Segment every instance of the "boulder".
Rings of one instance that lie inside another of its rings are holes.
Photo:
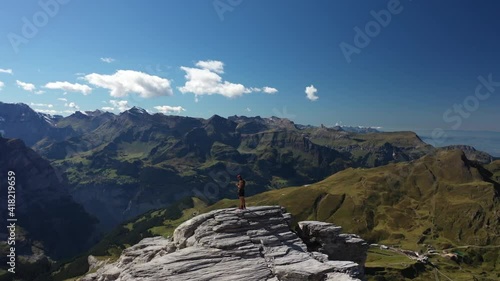
[[[353,261],[359,265],[359,270],[362,274],[365,262],[367,257],[367,253],[369,246],[365,241],[355,234],[341,234],[342,228],[329,223],[314,221],[302,221],[298,223],[298,236],[304,241],[307,246],[309,251],[318,252],[324,254],[331,260]]]

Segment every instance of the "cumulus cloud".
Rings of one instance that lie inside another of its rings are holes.
[[[163,106],[156,106],[154,107],[157,111],[162,113],[165,114],[169,114],[174,113],[178,114],[182,112],[182,111],[186,111],[183,107],[179,106],[171,106],[165,105]]]
[[[183,93],[191,93],[195,95],[195,101],[198,102],[198,96],[218,94],[229,98],[233,98],[254,92],[263,92],[271,94],[277,92],[277,89],[269,87],[260,88],[252,87],[247,87],[241,84],[224,81],[220,74],[224,73],[224,62],[209,60],[211,61],[199,61],[194,65],[197,67],[190,67],[182,66],[181,69],[186,72],[185,78],[186,80],[184,86],[178,88]]]
[[[1,69],[0,67],[0,73],[2,73],[13,74],[13,73],[12,69]]]
[[[247,112],[251,112],[251,110],[248,106],[246,109]]]
[[[42,107],[53,108],[53,105],[51,104],[35,103],[31,102],[30,105],[33,106],[38,107]]]
[[[81,109],[80,108],[77,104],[73,102],[68,102],[70,103],[65,103],[65,107],[67,107],[77,110]]]
[[[67,99],[65,98],[59,98],[56,100],[67,102]]]
[[[101,61],[107,63],[111,63],[115,61],[115,59],[108,57],[104,57],[100,58]]]
[[[91,84],[97,87],[104,88],[110,90],[110,95],[113,97],[126,97],[130,93],[135,93],[144,98],[148,98],[160,96],[167,96],[174,95],[169,80],[161,77],[151,75],[141,72],[130,70],[118,70],[114,75],[106,75],[94,73],[84,76],[84,79]]]
[[[92,89],[87,85],[80,84],[76,83],[72,84],[72,83],[66,81],[62,82],[60,81],[56,81],[58,82],[53,82],[47,83],[44,87],[48,89],[61,90],[68,92],[79,92],[83,94],[83,95],[87,95],[91,93]]]
[[[198,61],[195,65],[199,68],[208,70],[219,74],[223,74],[224,72],[224,63],[220,61],[208,60],[210,61]]]
[[[46,92],[42,90],[38,90],[34,92],[35,94],[40,95],[45,93]]]
[[[5,86],[4,82],[0,81],[0,92],[4,87]]]
[[[267,87],[263,87],[262,90],[265,93],[270,94],[274,94],[278,92],[279,91],[275,88],[269,87],[265,86]]]
[[[16,79],[16,83],[18,86],[19,87],[26,91],[33,92],[36,88],[34,84],[24,82],[17,80]]]
[[[180,68],[186,72],[185,78],[187,80],[184,86],[178,89],[183,93],[192,93],[196,95],[208,95],[219,94],[231,98],[240,96],[251,91],[241,84],[237,84],[226,81],[222,81],[222,77],[218,75],[218,74],[207,69],[184,67]]]
[[[33,110],[37,112],[44,113],[52,115],[59,114],[60,112],[56,110],[50,109],[40,109],[34,108]]]
[[[107,111],[113,111],[116,109],[112,107],[103,107],[100,109]]]
[[[186,73],[185,77],[187,81],[184,86],[178,89],[183,93],[192,93],[196,95],[205,95],[219,94],[231,98],[243,95],[244,93],[248,93],[252,90],[246,88],[244,85],[232,83],[227,81],[223,81],[221,76],[217,73],[222,73],[224,69],[217,69],[213,66],[215,62],[200,62],[195,65],[204,67],[202,68],[181,67]],[[221,67],[224,64],[220,63]],[[217,70],[215,72],[211,69]]]
[[[109,103],[113,106],[113,110],[117,109],[121,112],[130,109],[130,106],[128,105],[128,101],[124,100],[110,100]]]
[[[306,88],[305,93],[307,98],[312,101],[316,101],[319,97],[316,95],[317,91],[317,89],[312,85],[307,87]]]

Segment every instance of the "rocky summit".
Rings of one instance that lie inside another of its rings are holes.
[[[180,225],[175,231],[173,237],[168,239],[161,237],[146,238],[137,244],[125,250],[115,263],[104,265],[97,269],[91,265],[92,272],[83,277],[82,281],[117,281],[134,280],[147,281],[170,280],[180,281],[185,280],[199,281],[210,280],[224,281],[235,280],[256,281],[327,280],[350,281],[363,279],[363,268],[367,253],[368,246],[366,242],[355,235],[341,233],[341,228],[332,224],[312,221],[300,222],[297,233],[290,230],[291,216],[280,206],[250,207],[246,210],[228,209],[220,209],[194,217]],[[94,259],[89,256],[89,262]]]

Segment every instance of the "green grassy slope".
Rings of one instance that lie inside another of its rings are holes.
[[[488,165],[486,165],[486,168],[493,174],[492,177],[492,178],[498,182],[500,182],[500,160],[496,160]]]
[[[442,152],[434,156],[426,156],[410,163],[393,164],[372,169],[349,169],[338,173],[316,184],[267,192],[248,199],[250,205],[280,204],[293,214],[295,221],[306,220],[321,220],[341,225],[345,231],[359,234],[370,242],[394,245],[416,251],[426,251],[429,247],[439,250],[462,246],[463,262],[460,264],[441,258],[430,259],[437,265],[442,267],[438,270],[454,280],[496,280],[500,275],[499,249],[500,245],[500,204],[497,192],[499,185],[491,180],[484,171],[465,159],[461,151]],[[391,257],[371,266],[379,267],[381,263],[389,265],[382,272],[388,276],[392,274],[401,275],[397,267],[391,266]],[[224,200],[210,207],[212,209],[236,205],[235,201]],[[420,274],[419,280],[428,280],[428,272]],[[408,265],[410,272],[412,262],[408,260]]]

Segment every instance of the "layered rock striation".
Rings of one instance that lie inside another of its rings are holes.
[[[232,209],[221,209],[197,216],[181,224],[175,231],[172,239],[160,237],[147,238],[124,251],[118,261],[112,264],[106,265],[82,278],[83,281],[113,281],[136,280],[140,281],[175,280],[190,280],[194,281],[215,280],[221,281],[238,280],[259,281],[332,280],[347,281],[360,280],[364,261],[366,257],[367,244],[357,236],[341,236],[340,228],[327,223],[307,222],[300,224],[300,233],[306,237],[308,245],[295,233],[290,230],[290,215],[280,206],[251,207],[243,211]],[[313,247],[323,245],[312,252],[308,251],[308,246]],[[336,237],[325,237],[329,233]],[[316,239],[313,235],[322,234]]]

